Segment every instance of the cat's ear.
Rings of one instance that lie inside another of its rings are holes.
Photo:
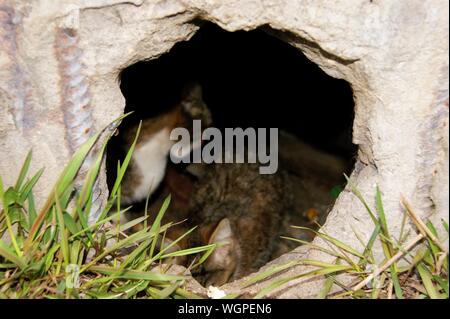
[[[181,104],[184,111],[193,119],[198,119],[202,120],[202,125],[205,127],[212,125],[212,117],[210,111],[206,105],[203,100],[202,86],[197,82],[190,82],[184,89],[181,97]]]
[[[210,244],[215,243],[219,243],[228,244],[230,243],[232,238],[233,238],[233,231],[232,231],[230,222],[228,218],[224,218],[218,224],[210,237],[209,242]]]
[[[197,82],[189,82],[184,88],[182,92],[182,100],[185,101],[195,101],[202,100],[202,96],[203,94],[201,85]],[[187,106],[189,105],[185,105],[185,107]],[[188,111],[190,110],[185,110]]]
[[[237,248],[237,241],[231,227],[230,221],[226,218],[224,218],[219,223],[212,234],[209,239],[209,244],[219,244],[207,260],[204,265],[206,272],[209,273],[207,283],[217,286],[225,284],[233,274],[237,265],[237,256],[236,252]]]

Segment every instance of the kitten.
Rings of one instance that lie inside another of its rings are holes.
[[[190,83],[184,90],[180,102],[168,111],[158,116],[143,120],[140,134],[127,171],[123,179],[122,186],[122,205],[128,205],[142,201],[156,190],[163,179],[165,174],[169,152],[176,141],[170,140],[169,136],[173,128],[180,127],[191,128],[193,119],[201,119],[204,127],[211,125],[211,114],[204,102],[202,96],[202,89],[200,85],[196,83]],[[127,150],[131,145],[136,135],[138,125],[135,126],[125,132],[122,142],[123,147]]]
[[[201,269],[194,274],[199,282],[206,286],[210,285],[219,286],[228,282],[242,277],[256,271],[271,259],[276,251],[283,219],[287,211],[291,209],[292,197],[290,189],[290,184],[285,173],[281,171],[272,175],[261,175],[256,164],[217,164],[208,166],[205,173],[200,178],[193,190],[189,210],[189,218],[188,223],[192,226],[198,225],[198,229],[194,233],[189,243],[190,247],[215,243],[220,244],[203,264]]]
[[[293,203],[291,184],[285,172],[281,171],[273,175],[260,175],[257,164],[191,164],[187,169],[188,173],[177,172],[171,168],[165,178],[163,191],[159,199],[149,206],[149,224],[152,223],[166,195],[172,194],[172,201],[163,218],[162,224],[170,222],[176,223],[164,234],[166,246],[193,227],[198,227],[190,235],[177,243],[171,250],[172,251],[212,244],[219,245],[200,267],[192,270],[194,277],[203,285],[219,286],[254,272],[269,261],[277,256],[281,233],[283,229],[283,222]],[[192,255],[187,257],[178,257],[171,262],[188,267],[198,256]],[[196,180],[189,174],[195,174]],[[139,216],[144,215],[142,210]],[[140,230],[142,225],[135,229]]]

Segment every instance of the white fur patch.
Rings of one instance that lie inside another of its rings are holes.
[[[140,183],[134,190],[132,197],[132,201],[139,201],[145,199],[149,193],[152,194],[161,182],[164,176],[167,163],[167,159],[169,151],[174,142],[169,140],[169,130],[165,128],[150,137],[146,142],[141,144],[137,147],[132,157],[137,169],[139,170],[141,178]]]

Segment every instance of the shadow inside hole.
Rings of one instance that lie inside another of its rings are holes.
[[[231,268],[234,273],[225,280],[233,280],[256,270],[268,261],[294,248],[299,243],[279,239],[279,234],[310,241],[313,233],[291,229],[290,224],[315,228],[315,222],[322,224],[333,204],[339,189],[344,185],[343,173],[350,173],[357,148],[350,142],[354,107],[351,88],[347,82],[329,77],[316,65],[307,59],[300,51],[260,30],[227,32],[212,24],[206,22],[190,41],[176,44],[170,52],[155,60],[135,63],[121,73],[121,88],[126,100],[126,112],[133,111],[133,115],[126,119],[120,129],[120,134],[111,141],[108,151],[108,176],[111,185],[118,159],[123,158],[123,135],[141,119],[154,120],[171,110],[180,100],[184,85],[193,80],[198,81],[203,89],[203,99],[211,112],[214,126],[222,130],[228,127],[279,128],[279,169],[275,177],[254,174],[254,168],[238,167],[234,164],[215,164],[201,169],[206,170],[206,178],[201,179],[187,169],[186,165],[168,163],[163,182],[152,195],[149,209],[151,217],[155,215],[167,195],[172,194],[172,202],[162,222],[189,220],[180,226],[168,231],[168,237],[177,238],[192,225],[201,225],[191,240],[187,239],[180,242],[182,248],[195,244],[207,244],[223,218],[230,220],[234,238],[238,238],[240,256],[232,256],[233,266],[227,263],[211,272],[220,277]],[[197,276],[203,284],[208,281],[208,271],[200,269]],[[137,215],[142,214],[144,203],[134,203],[133,211]],[[268,216],[268,211],[275,214],[281,210],[278,217]],[[147,131],[140,136],[152,136]]]

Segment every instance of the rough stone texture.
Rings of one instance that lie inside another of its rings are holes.
[[[430,217],[439,224],[441,218],[448,220],[449,193],[448,74],[449,2],[440,0],[339,0],[331,2],[323,0],[62,0],[0,0],[0,173],[5,185],[12,184],[29,149],[34,150],[33,171],[45,165],[46,171],[37,188],[37,196],[41,201],[72,154],[67,137],[69,126],[65,118],[63,85],[65,80],[61,73],[61,59],[65,57],[57,49],[57,30],[73,31],[78,40],[79,60],[86,66],[78,71],[87,78],[89,103],[88,111],[92,112],[94,131],[103,127],[123,112],[124,100],[119,88],[118,75],[122,69],[140,60],[153,59],[169,51],[175,43],[189,39],[199,27],[191,20],[198,19],[209,20],[230,31],[254,29],[261,26],[302,51],[331,76],[344,79],[351,83],[355,98],[354,143],[359,145],[358,161],[351,177],[371,204],[377,183],[382,191],[388,220],[393,234],[398,234],[403,212],[399,202],[401,193],[409,198],[422,217]],[[328,233],[361,248],[353,233],[355,228],[366,240],[374,227],[359,201],[347,189],[340,196],[324,227]],[[316,280],[300,283],[294,283],[272,295],[281,298],[314,296],[320,286]],[[307,258],[329,258],[316,252],[299,248]],[[274,262],[296,258],[299,252],[293,252]],[[232,283],[224,288],[235,292],[239,283]],[[103,173],[99,183],[106,196]],[[290,269],[289,274],[300,273],[304,268]],[[257,288],[251,287],[246,290],[251,293]]]

